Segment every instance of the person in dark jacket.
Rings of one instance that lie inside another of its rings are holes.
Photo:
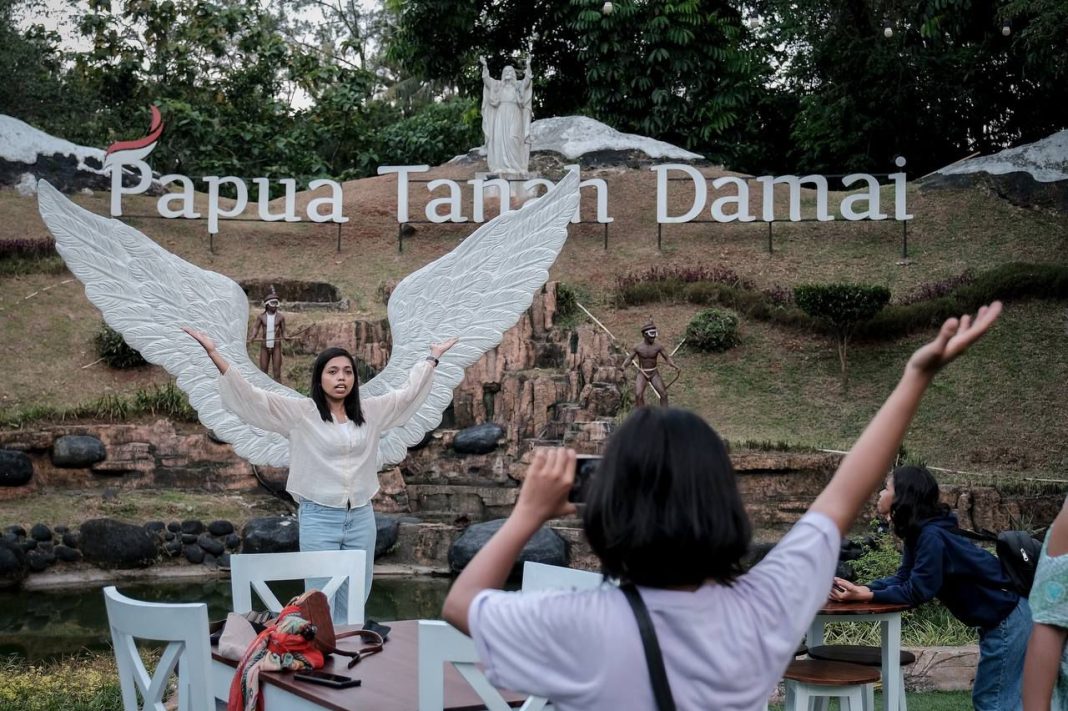
[[[893,470],[880,494],[877,507],[880,515],[889,516],[894,532],[904,543],[901,566],[893,576],[872,581],[866,586],[859,586],[837,577],[830,597],[842,601],[868,601],[918,606],[937,597],[952,614],[965,624],[979,629],[980,657],[973,688],[973,705],[976,711],[1010,711],[1022,709],[1021,684],[1024,657],[1032,624],[1028,600],[1017,593],[996,557],[955,532],[958,520],[939,499],[938,483],[925,467],[905,466]]]

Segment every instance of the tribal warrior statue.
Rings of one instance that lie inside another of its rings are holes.
[[[680,369],[672,360],[669,354],[661,344],[654,343],[659,331],[651,320],[642,328],[643,342],[636,345],[622,366],[625,371],[632,361],[636,361],[637,373],[635,384],[635,406],[640,407],[645,405],[644,395],[647,384],[651,384],[653,388],[659,397],[661,405],[665,407],[669,405],[668,390],[658,370],[658,358],[663,357],[667,365],[680,372]]]

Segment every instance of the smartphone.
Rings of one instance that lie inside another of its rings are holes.
[[[357,687],[362,684],[362,680],[319,670],[308,670],[295,673],[294,679],[304,681],[334,688],[344,688]]]
[[[577,454],[574,479],[567,501],[574,503],[585,503],[592,479],[596,474],[602,459],[601,455]]]
[[[373,620],[369,619],[365,621],[365,623],[362,629],[374,632],[380,635],[385,642],[387,640],[392,627],[377,622]]]

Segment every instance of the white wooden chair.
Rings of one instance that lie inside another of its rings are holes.
[[[276,613],[284,606],[266,584],[271,581],[306,580],[308,585],[321,589],[330,601],[332,610],[342,609],[347,611],[346,617],[340,620],[335,616],[335,624],[361,624],[364,620],[365,562],[366,552],[358,550],[340,550],[336,551],[320,551],[232,555],[231,560],[231,583],[234,612],[243,613],[252,611],[253,590],[269,610]],[[346,607],[335,605],[335,598],[340,587],[347,581]]]
[[[216,707],[209,684],[210,651],[207,607],[204,603],[182,604],[152,603],[134,600],[121,595],[114,586],[107,586],[103,591],[118,670],[124,711],[164,711],[164,696],[169,678],[177,670],[178,681],[177,694],[179,711],[214,711]],[[136,644],[137,639],[168,642],[154,672],[150,674],[144,665]]]
[[[418,644],[419,711],[441,711],[444,707],[444,672],[446,664],[452,664],[485,703],[488,711],[511,711],[509,706],[476,665],[479,661],[473,640],[444,621],[420,620]],[[603,581],[603,575],[590,572],[526,561],[524,565],[522,589],[526,591],[557,589],[586,589],[598,587]],[[543,711],[550,708],[547,699],[531,696],[523,704],[520,711]]]
[[[603,575],[587,571],[529,561],[524,563],[522,582],[522,591],[535,591],[551,589],[580,590],[595,588],[601,585],[604,581]]]

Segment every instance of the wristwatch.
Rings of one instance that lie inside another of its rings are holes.
[[[426,360],[433,363],[434,366],[437,366],[439,363],[439,359],[431,355],[426,357]]]

